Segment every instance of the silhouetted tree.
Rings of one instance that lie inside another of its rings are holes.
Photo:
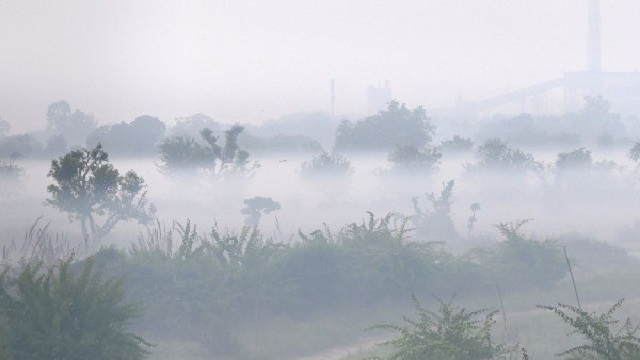
[[[99,144],[94,148],[71,151],[62,157],[52,160],[48,175],[56,182],[47,186],[47,191],[51,194],[51,198],[46,200],[47,204],[69,213],[70,219],[76,219],[80,221],[83,236],[93,242],[99,241],[120,221],[136,220],[140,223],[144,224],[151,220],[155,211],[155,206],[149,205],[146,195],[144,180],[131,169],[124,176],[109,163],[108,155]],[[104,218],[103,224],[98,224],[99,218]]]
[[[387,109],[353,124],[348,121],[343,121],[337,129],[335,147],[340,150],[350,149],[359,150],[378,150],[387,151],[398,145],[410,145],[421,147],[428,145],[432,139],[434,129],[423,107],[417,107],[412,110],[394,100],[389,103]]]
[[[54,134],[63,134],[69,145],[84,145],[87,135],[93,131],[96,127],[96,123],[93,116],[85,113],[79,110],[72,111],[70,106],[66,101],[63,100],[50,104],[47,111],[47,127],[50,132]]]
[[[155,153],[157,146],[165,131],[165,124],[155,117],[146,115],[135,118],[131,123],[123,123],[111,125],[101,126],[88,135],[86,142],[88,147],[93,147],[99,143],[108,151],[112,154],[141,156],[139,155],[149,155]]]
[[[260,196],[244,200],[245,207],[240,211],[246,215],[245,224],[249,226],[257,227],[259,223],[262,214],[268,214],[274,211],[280,210],[280,204],[269,197],[263,197]]]
[[[190,136],[175,136],[164,140],[160,145],[160,170],[168,174],[201,169],[209,172],[217,176],[224,175],[235,175],[250,176],[259,165],[256,161],[252,165],[249,160],[249,153],[238,146],[238,136],[245,129],[238,124],[225,131],[225,142],[223,146],[218,143],[218,139],[208,127],[201,131],[201,136],[205,144],[200,143]]]

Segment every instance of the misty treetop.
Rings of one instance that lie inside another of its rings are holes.
[[[68,102],[62,100],[51,104],[48,108],[46,116],[47,120],[47,129],[52,134],[60,134],[64,136],[68,144],[82,146],[85,142],[86,136],[96,128],[96,122],[93,115],[87,114],[79,110],[72,111]]]
[[[208,128],[201,130],[200,135],[202,140],[198,141],[187,135],[173,137],[164,139],[159,145],[160,159],[159,169],[166,174],[174,175],[182,173],[193,173],[201,170],[217,176],[228,175],[250,176],[259,167],[259,163],[250,161],[248,152],[240,148],[238,144],[238,138],[245,128],[239,125],[235,125],[224,131],[225,139],[224,145],[218,144],[218,137],[214,136],[212,130]]]
[[[152,219],[155,212],[155,207],[149,204],[146,195],[144,178],[139,177],[133,169],[123,175],[109,162],[108,155],[99,144],[91,149],[83,149],[72,151],[57,159],[52,160],[48,176],[56,182],[47,186],[47,191],[51,194],[51,198],[46,200],[46,204],[68,213],[71,219],[80,220],[82,236],[93,243],[99,241],[120,221],[136,220],[141,223],[146,223]],[[102,224],[97,223],[104,218]]]
[[[143,115],[136,118],[130,123],[123,122],[119,124],[101,126],[87,136],[86,143],[87,147],[95,147],[99,142],[107,152],[113,155],[126,155],[131,156],[150,155],[155,154],[159,142],[165,132],[166,128],[165,124],[155,117],[147,115]]]
[[[381,111],[377,114],[369,116],[354,124],[346,119],[341,122],[336,131],[335,147],[339,150],[369,150],[388,151],[398,145],[411,145],[422,148],[431,142],[435,129],[427,115],[423,106],[410,109],[394,100],[389,103],[387,109]]]

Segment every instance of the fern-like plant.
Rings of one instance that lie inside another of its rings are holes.
[[[141,337],[124,330],[131,319],[142,314],[139,304],[124,304],[124,280],[112,280],[102,281],[99,274],[92,272],[92,260],[88,260],[79,276],[72,270],[72,259],[60,263],[58,267],[46,270],[39,264],[26,264],[15,278],[8,278],[6,270],[0,278],[0,339],[6,358],[13,359],[81,360],[88,359],[142,359],[149,353],[148,348],[150,344]]]
[[[572,305],[560,303],[556,306],[538,305],[538,308],[554,311],[564,322],[572,327],[572,331],[566,335],[569,336],[577,334],[583,337],[587,343],[561,352],[557,355],[572,359],[615,360],[640,359],[640,339],[637,335],[640,325],[633,325],[628,317],[617,331],[611,327],[621,323],[620,319],[613,318],[615,311],[619,309],[625,299],[621,299],[601,315],[596,312],[588,312]]]
[[[507,347],[506,345],[492,342],[491,329],[495,322],[494,317],[499,311],[495,310],[483,309],[469,311],[453,304],[453,300],[444,301],[438,299],[439,305],[437,311],[432,311],[421,306],[417,299],[413,296],[414,306],[418,313],[418,319],[414,320],[408,317],[404,317],[405,326],[386,324],[375,325],[369,329],[391,330],[400,333],[399,337],[380,344],[381,346],[394,348],[388,360],[422,360],[427,359],[450,360],[470,360],[497,359],[515,350]]]

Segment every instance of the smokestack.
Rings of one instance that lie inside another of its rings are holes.
[[[335,79],[331,79],[331,118],[334,118],[335,116]]]
[[[593,73],[598,73],[602,71],[601,39],[600,16],[600,5],[599,0],[589,0],[588,31],[588,70]]]

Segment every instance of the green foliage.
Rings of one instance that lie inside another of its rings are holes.
[[[429,144],[432,139],[434,129],[423,107],[418,107],[412,110],[394,100],[389,103],[387,109],[353,124],[346,120],[341,123],[336,132],[335,146],[339,150],[377,150],[388,151],[399,144],[413,145],[420,148]]]
[[[307,162],[303,162],[299,171],[300,176],[306,179],[319,179],[323,180],[326,178],[345,178],[353,173],[351,162],[344,156],[337,153],[330,153],[324,152],[319,155],[314,156],[312,160]]]
[[[256,197],[244,200],[245,207],[240,211],[246,215],[245,224],[249,226],[257,227],[259,223],[262,214],[268,214],[274,211],[280,210],[280,204],[269,197],[261,197]]]
[[[505,239],[491,248],[472,250],[482,266],[490,271],[501,286],[506,289],[515,289],[537,287],[543,288],[551,286],[568,274],[562,248],[553,240],[538,241],[526,238],[520,229],[530,220],[525,220],[517,222],[500,223],[496,226]]]
[[[632,148],[628,151],[627,156],[629,159],[637,163],[640,161],[640,142],[636,142]]]
[[[47,127],[49,132],[53,134],[63,134],[69,145],[84,145],[87,135],[96,129],[96,122],[93,115],[87,114],[79,110],[72,111],[70,105],[66,101],[62,100],[51,104],[47,107]]]
[[[120,280],[112,280],[102,281],[99,274],[92,272],[92,260],[87,261],[79,276],[74,273],[70,259],[60,263],[59,267],[45,271],[39,264],[26,264],[15,279],[6,277],[6,271],[0,278],[0,339],[7,359],[71,359],[143,359],[148,353],[149,343],[137,335],[126,332],[125,328],[132,319],[142,314],[139,304],[124,304],[124,282]]]
[[[160,171],[166,174],[172,174],[193,172],[199,168],[204,168],[210,166],[214,159],[211,153],[206,147],[199,143],[194,138],[186,136],[175,136],[164,140],[159,144],[160,159],[160,163],[159,167]]]
[[[225,145],[218,144],[218,139],[208,127],[199,132],[204,143],[198,142],[190,136],[176,136],[163,140],[159,146],[160,156],[160,170],[166,174],[177,174],[183,172],[191,172],[202,170],[217,176],[222,175],[233,175],[250,176],[259,165],[256,161],[252,165],[249,160],[249,153],[239,148],[238,143],[238,137],[244,129],[241,125],[235,125],[225,131]]]
[[[100,143],[103,147],[113,155],[119,155],[138,156],[155,154],[157,145],[165,131],[165,124],[155,117],[144,115],[136,118],[129,123],[123,122],[119,124],[101,126],[88,135],[86,142],[87,147],[93,147]]]
[[[468,218],[467,225],[467,240],[471,239],[470,238],[471,233],[474,228],[475,224],[477,221],[477,212],[480,211],[480,205],[477,203],[472,203],[470,206],[470,210],[473,214]]]
[[[155,209],[152,205],[148,205],[144,180],[132,170],[123,175],[109,162],[107,154],[99,144],[94,148],[71,151],[62,157],[52,160],[49,175],[56,183],[48,185],[47,190],[52,196],[45,203],[69,214],[70,218],[80,220],[83,236],[95,242],[103,238],[118,222],[134,220],[144,224],[151,220]],[[101,216],[105,221],[101,224],[96,223]],[[90,233],[86,230],[88,222]]]
[[[158,224],[157,228],[149,231],[145,237],[140,237],[130,250],[130,258],[119,268],[128,274],[128,286],[137,299],[146,303],[147,309],[144,319],[144,329],[160,337],[182,339],[199,342],[214,355],[237,355],[238,349],[236,335],[240,328],[248,321],[254,320],[265,311],[275,309],[287,304],[288,293],[283,285],[273,284],[269,265],[280,246],[264,239],[258,230],[246,226],[238,233],[220,233],[215,225],[208,233],[199,233],[188,220],[185,226],[176,223],[167,231]]]
[[[22,158],[31,156],[40,146],[31,134],[17,134],[19,135],[4,136],[0,138],[0,157],[11,158]]]
[[[538,308],[552,311],[560,317],[564,323],[570,325],[572,329],[568,336],[576,334],[587,340],[586,344],[574,347],[559,353],[558,356],[569,356],[578,359],[607,360],[640,359],[640,339],[637,335],[640,326],[632,324],[628,317],[617,330],[612,329],[613,326],[619,324],[620,320],[613,317],[615,311],[619,309],[625,299],[621,299],[601,315],[596,312],[588,312],[574,306],[560,303],[556,306],[546,306],[538,305]]]
[[[451,241],[460,239],[460,236],[455,229],[451,215],[451,208],[453,193],[453,189],[455,184],[454,180],[443,183],[443,189],[437,197],[435,193],[430,193],[426,194],[427,204],[424,209],[421,208],[417,198],[413,198],[414,215],[411,216],[411,220],[415,225],[417,229],[417,237],[422,240],[431,241]]]
[[[419,317],[415,320],[405,316],[404,318],[405,326],[400,326],[388,324],[375,325],[370,329],[390,330],[400,333],[398,338],[379,344],[383,347],[392,347],[392,354],[386,359],[409,360],[436,359],[441,360],[467,360],[498,359],[515,350],[507,348],[505,344],[495,344],[491,337],[491,330],[495,322],[494,318],[498,310],[481,309],[469,311],[453,304],[453,299],[446,301],[438,299],[439,306],[435,312],[421,306],[417,299],[413,297],[414,305]]]
[[[421,149],[414,145],[398,145],[388,154],[388,159],[393,165],[393,169],[397,171],[412,172],[417,172],[431,174],[436,172],[442,155],[436,148],[430,147],[426,147]]]
[[[584,148],[580,148],[566,153],[559,153],[556,160],[555,164],[558,171],[577,170],[586,170],[591,167],[592,163],[591,151]]]
[[[540,171],[543,167],[541,163],[535,161],[532,154],[526,153],[521,150],[511,148],[504,142],[498,138],[494,138],[486,141],[478,150],[478,167],[482,169],[495,170],[528,171],[526,170],[536,171]]]

